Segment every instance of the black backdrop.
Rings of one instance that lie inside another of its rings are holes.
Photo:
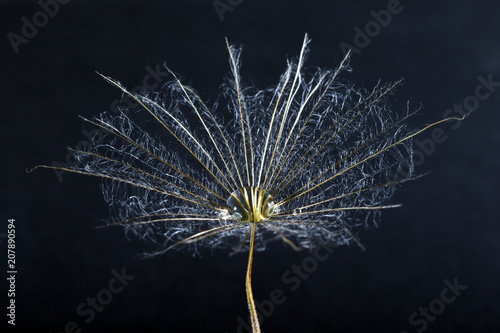
[[[481,77],[500,82],[500,3],[496,1],[402,1],[385,28],[375,21],[374,13],[393,5],[395,1],[219,1],[229,7],[221,21],[212,1],[67,1],[44,23],[40,2],[1,1],[1,72],[2,146],[1,253],[6,253],[7,219],[15,218],[17,243],[16,328],[6,324],[8,318],[2,313],[2,324],[14,331],[81,332],[238,332],[238,317],[248,318],[244,286],[246,254],[230,256],[224,251],[194,259],[190,254],[173,251],[151,260],[138,260],[135,256],[145,250],[144,244],[126,239],[119,228],[94,229],[109,214],[96,179],[64,173],[62,183],[49,169],[26,174],[26,167],[66,160],[65,146],[73,146],[85,138],[79,115],[89,118],[109,108],[121,94],[95,74],[95,70],[120,80],[126,87],[140,86],[147,70],[165,62],[209,99],[216,94],[228,67],[224,38],[244,46],[242,76],[244,82],[263,88],[276,83],[286,64],[285,59],[297,54],[306,31],[312,39],[308,65],[333,68],[344,56],[340,46],[343,41],[360,49],[352,58],[353,71],[343,77],[370,88],[380,79],[390,81],[405,77],[406,83],[397,90],[395,104],[403,107],[407,101],[425,107],[412,124],[417,125],[441,119],[446,110],[465,101],[472,103]],[[281,275],[310,256],[309,252],[296,252],[277,243],[255,256],[253,279],[256,301],[268,299],[272,289],[282,289],[287,300],[275,307],[262,324],[263,332],[458,332],[500,332],[500,257],[498,196],[500,157],[499,86],[493,86],[491,96],[480,101],[472,114],[457,130],[445,125],[446,138],[416,171],[433,173],[417,181],[405,184],[392,201],[404,206],[383,213],[380,225],[361,234],[365,252],[356,247],[338,248],[292,291]],[[87,323],[76,308],[89,297],[105,296],[114,270],[135,277]],[[8,37],[22,34],[23,16],[32,23],[34,14],[39,21],[39,30],[14,48]],[[439,303],[447,281],[455,282],[468,287],[450,304]],[[431,305],[440,314],[412,325],[408,322],[411,314]],[[369,40],[356,39],[357,30],[371,29]],[[8,285],[3,277],[1,294],[6,296]],[[5,313],[8,299],[2,295],[2,308]]]

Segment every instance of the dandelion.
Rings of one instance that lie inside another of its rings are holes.
[[[124,227],[125,231],[156,244],[157,250],[145,256],[154,256],[180,247],[198,253],[203,249],[227,248],[233,252],[249,251],[246,279],[246,292],[253,332],[260,332],[251,284],[253,251],[263,251],[268,242],[280,239],[295,250],[308,249],[325,242],[340,245],[355,243],[362,247],[355,235],[359,229],[376,223],[381,210],[399,206],[387,204],[398,184],[419,177],[413,175],[411,138],[430,127],[453,118],[444,119],[416,130],[409,129],[404,122],[415,113],[407,107],[401,112],[394,112],[387,100],[401,80],[388,84],[379,83],[368,91],[340,78],[341,73],[350,69],[348,53],[335,70],[311,69],[304,68],[309,40],[306,34],[299,56],[289,61],[277,86],[264,90],[243,86],[239,74],[241,48],[227,44],[231,73],[222,87],[221,98],[210,108],[195,90],[181,81],[174,72],[169,70],[173,79],[156,92],[133,93],[111,78],[103,76],[106,81],[120,89],[124,95],[138,103],[139,108],[132,110],[122,107],[118,116],[105,113],[92,120],[82,119],[108,134],[103,142],[73,150],[76,164],[63,166],[36,166],[101,177],[104,197],[111,209],[111,218],[107,225]],[[408,163],[410,171],[405,178],[390,179],[402,161]]]

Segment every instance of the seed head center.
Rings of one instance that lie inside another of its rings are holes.
[[[236,220],[244,222],[255,223],[268,219],[274,214],[275,204],[271,195],[266,191],[260,188],[252,186],[247,186],[236,190],[230,195],[226,202],[227,204],[228,213]]]

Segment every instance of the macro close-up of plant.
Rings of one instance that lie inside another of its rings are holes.
[[[289,61],[278,85],[263,91],[242,85],[239,73],[241,49],[227,44],[231,74],[223,87],[223,96],[214,109],[227,108],[234,118],[226,120],[205,104],[194,89],[184,84],[169,70],[173,79],[156,92],[132,93],[110,77],[102,77],[140,105],[139,110],[121,109],[118,117],[105,113],[93,120],[83,119],[108,134],[102,144],[72,150],[77,164],[65,166],[38,166],[103,178],[102,191],[113,213],[107,226],[123,226],[126,232],[155,243],[161,249],[144,255],[153,256],[185,246],[195,253],[204,249],[227,248],[233,252],[249,251],[246,279],[246,291],[253,332],[261,332],[251,286],[253,251],[263,251],[269,241],[280,239],[295,250],[310,249],[325,243],[331,243],[337,246],[355,243],[363,247],[355,235],[358,229],[377,225],[378,211],[399,206],[387,204],[396,185],[415,178],[410,171],[404,179],[389,179],[404,161],[412,171],[412,138],[430,127],[443,122],[461,118],[447,118],[415,130],[407,129],[404,121],[415,113],[409,110],[392,111],[388,99],[401,80],[388,84],[379,84],[368,91],[340,78],[342,72],[349,69],[349,53],[335,70],[320,70],[310,73],[303,67],[309,51],[307,34],[298,57]],[[158,129],[169,132],[166,140],[148,131],[132,119],[139,112],[146,112]]]
[[[3,332],[112,333],[210,332],[239,333],[281,332],[486,333],[500,331],[498,294],[500,213],[498,206],[500,88],[499,2],[490,0],[424,2],[401,0],[330,2],[213,0],[180,2],[134,1],[7,0],[1,4],[3,40],[2,133],[6,145],[1,214],[0,244],[6,254]]]

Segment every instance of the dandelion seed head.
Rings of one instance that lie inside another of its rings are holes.
[[[74,171],[101,177],[104,197],[110,208],[109,225],[124,226],[126,233],[155,244],[159,254],[172,248],[183,248],[198,254],[205,248],[214,249],[223,248],[235,251],[249,249],[251,224],[255,224],[255,250],[264,250],[268,242],[280,239],[293,247],[310,248],[325,242],[341,245],[357,242],[355,235],[358,229],[376,225],[381,209],[392,207],[387,205],[397,185],[405,180],[392,181],[388,175],[393,174],[402,160],[409,160],[410,172],[407,178],[413,177],[411,131],[403,123],[411,114],[408,108],[398,111],[392,109],[388,98],[400,81],[388,84],[378,83],[371,89],[363,89],[342,78],[344,72],[351,70],[348,55],[332,70],[305,67],[309,41],[306,37],[298,56],[287,61],[285,70],[276,86],[262,90],[245,85],[239,75],[241,48],[228,44],[230,73],[222,86],[222,94],[213,105],[206,105],[194,88],[185,84],[172,72],[172,79],[157,92],[130,92],[117,81],[104,77],[110,83],[121,89],[126,97],[138,102],[138,108],[120,107],[117,116],[106,113],[86,122],[108,132],[101,144],[75,149],[76,166],[67,166]],[[226,119],[228,111],[233,119]]]
[[[116,115],[105,112],[92,120],[83,119],[106,135],[94,145],[88,143],[72,150],[76,163],[60,166],[36,166],[88,175],[102,178],[101,189],[110,208],[109,226],[122,226],[128,235],[155,245],[155,251],[146,254],[151,257],[173,249],[183,249],[195,254],[203,254],[205,250],[230,249],[234,253],[248,249],[246,292],[253,333],[261,333],[251,286],[253,251],[263,251],[270,241],[281,240],[295,250],[311,248],[323,243],[337,246],[355,243],[363,247],[356,236],[358,230],[377,225],[382,210],[399,207],[389,202],[397,186],[420,176],[414,176],[412,138],[431,127],[450,120],[463,120],[466,116],[445,118],[416,130],[408,128],[404,122],[415,113],[407,106],[399,111],[390,104],[390,96],[402,80],[391,83],[377,83],[372,89],[363,89],[343,78],[344,72],[349,71],[349,52],[334,70],[305,67],[309,41],[307,34],[298,56],[287,61],[285,69],[276,86],[261,90],[244,84],[239,75],[241,48],[226,44],[229,54],[230,74],[223,83],[221,97],[211,105],[206,105],[194,88],[183,83],[174,72],[169,70],[172,77],[160,90],[151,92],[129,91],[116,80],[103,76],[106,81],[120,89],[126,99]],[[403,163],[406,169],[404,175],[396,172]],[[126,106],[131,99],[138,107]]]

